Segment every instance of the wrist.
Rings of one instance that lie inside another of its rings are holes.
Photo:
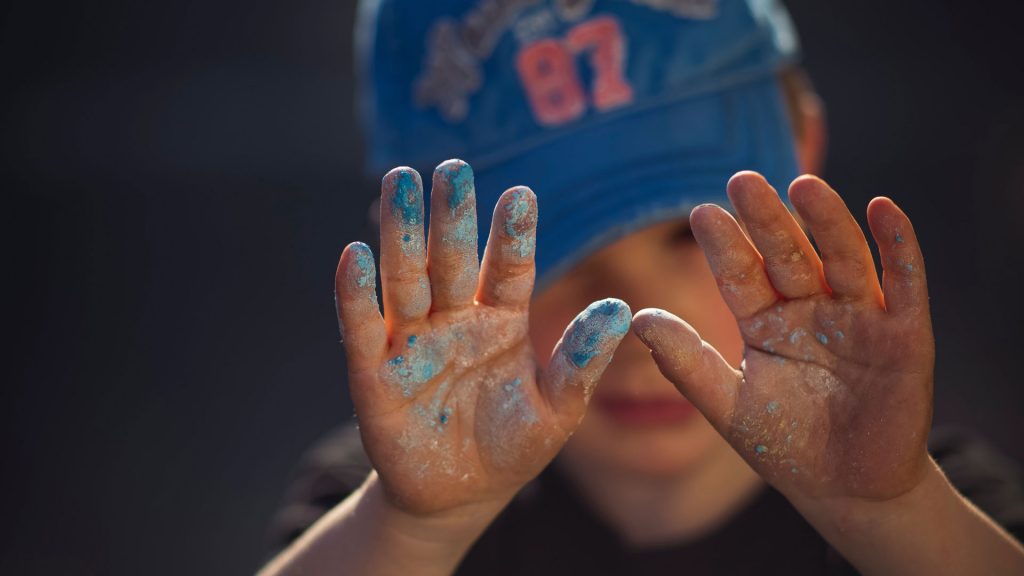
[[[934,461],[929,457],[921,480],[905,493],[887,500],[844,499],[790,500],[833,546],[863,574],[925,574],[930,575],[975,573],[996,574],[1017,574],[1024,570],[1024,549],[986,516],[962,497],[950,483]]]
[[[496,502],[443,513],[424,515],[411,514],[394,505],[389,499],[376,473],[372,472],[360,487],[318,521],[261,571],[261,576],[292,574],[330,574],[370,576],[384,576],[414,574],[425,576],[441,576],[453,573],[464,555],[504,505]]]
[[[434,550],[439,555],[456,555],[460,558],[508,503],[513,495],[505,499],[470,503],[449,510],[426,513],[415,513],[404,509],[391,499],[376,472],[372,472],[361,488],[361,497],[380,512],[381,524],[386,533],[424,551]]]
[[[959,497],[937,465],[930,457],[926,457],[921,476],[916,484],[900,495],[883,500],[850,497],[802,498],[790,498],[796,507],[825,535],[833,535],[838,538],[858,539],[867,538],[915,519],[922,518],[939,503]]]

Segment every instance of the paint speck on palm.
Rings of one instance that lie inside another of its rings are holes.
[[[407,339],[407,343],[409,347],[413,347],[415,344],[417,340],[417,336],[415,335],[410,335]]]
[[[391,375],[391,380],[397,383],[405,397],[410,397],[423,385],[434,377],[438,372],[435,358],[431,350],[418,350],[410,353],[408,356],[400,355],[393,358],[387,362],[387,367]]]
[[[901,233],[900,232],[896,232],[895,237],[895,242],[900,244],[904,243],[904,239]]]
[[[587,366],[593,357],[608,348],[609,342],[620,338],[630,329],[631,315],[628,306],[620,300],[606,299],[592,304],[577,317],[569,334],[566,335],[565,351],[572,363],[581,368]]]
[[[404,233],[402,237],[403,242],[409,242],[411,239],[411,235],[407,233]]]
[[[766,406],[766,411],[770,414],[776,413],[779,408],[779,402],[773,400],[768,402]]]
[[[816,333],[816,337],[821,344],[823,345],[827,345],[829,341],[829,339],[826,334],[820,333]]]
[[[755,452],[759,455],[764,455],[768,450],[767,446],[763,444],[759,444],[754,447]]]
[[[503,386],[503,390],[506,394],[504,401],[500,404],[500,409],[503,415],[507,416],[517,416],[520,421],[527,424],[535,423],[539,421],[538,417],[527,402],[522,390],[522,379],[518,377]]]

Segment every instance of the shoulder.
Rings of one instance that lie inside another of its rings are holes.
[[[373,468],[363,448],[358,429],[354,423],[347,423],[331,431],[313,445],[304,455],[292,475],[281,506],[277,510],[271,526],[270,537],[272,547],[276,550],[286,546],[362,484]]]
[[[960,493],[1018,539],[1024,540],[1024,475],[1019,464],[1000,452],[980,435],[964,428],[937,428],[932,433],[929,443],[929,450],[949,480]]]

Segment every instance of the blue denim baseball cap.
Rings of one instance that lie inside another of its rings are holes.
[[[591,253],[625,235],[657,222],[686,217],[697,203],[724,201],[727,179],[739,170],[756,170],[777,186],[785,186],[798,174],[793,137],[777,72],[798,58],[798,42],[786,11],[776,0],[374,0],[361,2],[357,35],[360,75],[360,114],[368,146],[368,170],[378,177],[393,166],[408,165],[427,174],[443,160],[458,157],[472,164],[479,208],[490,207],[508,187],[524,183],[537,193],[540,216],[536,249],[538,287],[543,287]],[[480,247],[487,241],[490,218],[480,217]]]

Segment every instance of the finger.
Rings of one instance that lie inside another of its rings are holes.
[[[790,300],[825,292],[821,263],[807,237],[775,191],[761,175],[753,172],[740,172],[731,178],[727,187],[727,193],[754,245],[761,255],[767,274],[776,290]]]
[[[411,168],[401,167],[390,171],[383,179],[380,213],[381,229],[381,270],[382,290],[386,323],[390,332],[394,332],[398,326],[427,317],[431,303],[430,287],[427,279],[424,243],[422,182],[418,173]]]
[[[528,305],[532,291],[535,273],[534,259],[538,213],[536,196],[528,187],[514,187],[503,193],[495,206],[488,240],[481,266],[480,279],[476,297],[477,301],[493,306],[524,307]]]
[[[697,207],[691,212],[690,221],[694,236],[703,250],[725,301],[737,318],[745,319],[776,302],[778,298],[764,269],[761,257],[743,233],[735,219],[719,206],[706,204]]]
[[[712,425],[721,430],[727,427],[730,419],[741,374],[732,368],[711,345],[703,341],[697,332],[686,322],[668,312],[657,309],[643,309],[634,316],[633,331],[651,349],[652,355],[662,374],[677,387],[682,394],[702,412]]]
[[[823,181],[813,176],[801,176],[790,185],[789,194],[791,202],[806,223],[820,251],[826,282],[834,295],[856,298],[873,298],[881,303],[881,293],[871,253],[862,230],[847,208],[841,197]]]
[[[347,246],[341,255],[335,277],[335,296],[340,330],[346,353],[350,373],[375,371],[386,351],[387,339],[384,321],[381,316],[376,291],[376,270],[372,250],[365,244],[358,242]]]
[[[547,369],[539,380],[540,391],[567,431],[573,430],[581,421],[594,388],[611,359],[615,350],[629,329],[631,314],[628,304],[616,299],[605,299],[591,304],[571,322],[553,351]]]
[[[477,246],[477,224],[473,174],[469,165],[460,160],[449,160],[438,166],[434,173],[431,194],[431,208],[428,244],[428,268],[433,309],[437,311],[467,306],[472,304],[477,285],[479,270]]]
[[[868,223],[879,250],[883,271],[884,298],[886,310],[895,314],[910,313],[928,315],[928,295],[923,256],[915,232],[909,219],[903,211],[888,198],[880,197],[872,200],[868,207]]]

